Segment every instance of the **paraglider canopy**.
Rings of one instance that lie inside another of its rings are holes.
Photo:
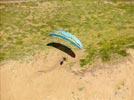
[[[68,42],[76,47],[80,49],[83,49],[83,46],[80,40],[76,37],[70,33],[69,32],[61,31],[56,31],[55,33],[51,33],[50,36],[59,38],[64,40]]]
[[[52,43],[48,43],[47,46],[50,46],[60,50],[72,57],[75,58],[76,55],[75,54],[70,48],[63,44],[59,43],[51,42]]]

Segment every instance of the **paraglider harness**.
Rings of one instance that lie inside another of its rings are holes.
[[[61,66],[64,62],[65,60],[66,62],[66,58],[64,56],[62,60],[60,63]]]

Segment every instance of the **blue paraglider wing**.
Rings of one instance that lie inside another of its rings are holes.
[[[55,37],[60,38],[70,43],[80,49],[84,48],[83,47],[83,46],[79,39],[77,38],[73,35],[68,32],[62,31],[57,31],[56,33],[52,33],[49,35]]]

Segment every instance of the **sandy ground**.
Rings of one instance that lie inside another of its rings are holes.
[[[70,58],[68,57],[67,61],[62,65],[59,64],[63,56],[68,56],[63,53],[61,55],[61,51],[51,50],[51,53],[49,53],[46,56],[40,53],[34,56],[32,60],[30,61],[26,61],[22,62],[18,61],[9,61],[4,64],[0,64],[0,94],[1,100],[134,100],[134,94],[133,96],[134,90],[134,51],[130,49],[131,56],[127,58],[119,63],[115,64],[107,65],[104,64],[104,67],[102,67],[93,71],[88,71],[83,74],[75,74],[72,68],[78,66],[77,61],[80,57],[79,56],[74,59],[75,58]],[[73,63],[68,63],[68,62],[72,62]],[[71,66],[73,67],[68,67]]]

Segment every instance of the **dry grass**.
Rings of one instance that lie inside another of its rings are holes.
[[[63,29],[70,32],[78,37],[83,43],[86,51],[85,53],[86,57],[81,60],[81,66],[88,64],[92,64],[96,57],[102,58],[105,62],[115,55],[127,56],[126,49],[129,48],[134,48],[134,5],[130,3],[123,3],[125,2],[117,3],[119,2],[107,3],[99,0],[93,1],[95,0],[72,0],[68,1],[60,0],[53,1],[49,0],[45,1],[39,0],[41,1],[23,3],[19,4],[1,4],[0,11],[0,20],[1,18],[0,25],[0,61],[11,59],[22,58],[26,55],[33,55],[36,51],[41,50],[47,50],[46,44],[49,39],[48,34],[54,30]]]

